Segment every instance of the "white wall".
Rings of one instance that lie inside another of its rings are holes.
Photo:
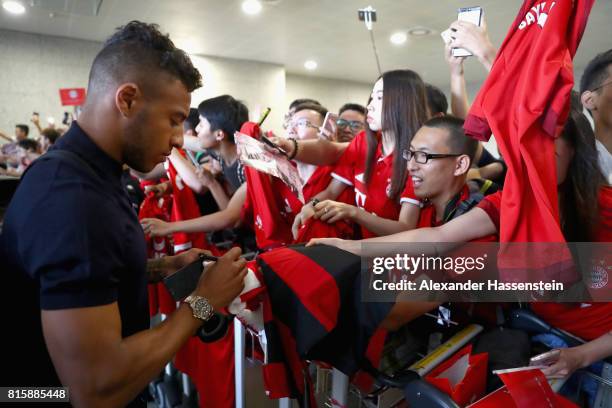
[[[358,103],[365,106],[372,89],[373,84],[322,78],[287,73],[286,79],[285,110],[293,100],[301,98],[311,98],[317,100],[330,111],[337,112],[342,105],[346,103]]]
[[[15,123],[29,123],[32,111],[40,112],[43,128],[47,117],[51,116],[60,122],[64,111],[71,111],[72,107],[60,106],[59,88],[72,87],[86,87],[90,65],[102,44],[94,42],[10,31],[0,29],[0,53],[3,63],[0,72],[0,130],[12,135]],[[365,104],[371,91],[372,84],[286,73],[284,67],[279,65],[206,56],[192,56],[193,63],[202,72],[203,86],[192,94],[192,106],[196,106],[204,99],[226,93],[232,95],[245,102],[249,108],[252,120],[257,120],[261,112],[268,106],[273,108],[264,127],[281,133],[282,120],[290,102],[299,98],[312,98],[318,100],[331,111],[337,111],[344,103],[351,102]],[[469,83],[467,87],[471,102],[474,98],[481,84]],[[487,147],[496,152],[494,140]]]
[[[2,59],[2,65],[0,69],[0,130],[12,136],[15,124],[24,123],[31,125],[29,121],[34,110],[41,114],[41,125],[45,126],[47,117],[53,116],[58,124],[62,120],[64,111],[72,111],[72,107],[62,107],[60,103],[59,88],[86,87],[88,78],[89,68],[101,45],[94,42],[0,30],[0,55]]]
[[[191,56],[193,63],[201,72],[203,79],[203,86],[192,93],[192,106],[196,107],[202,100],[223,94],[229,94],[244,102],[248,106],[251,121],[257,121],[267,106],[272,109],[263,127],[277,131],[282,130],[282,123],[286,108],[284,101],[285,89],[285,71],[282,66],[255,62],[212,57]]]
[[[46,117],[53,116],[57,122],[61,121],[64,111],[72,111],[72,107],[61,107],[58,88],[73,87],[86,87],[90,65],[101,47],[101,43],[3,30],[0,30],[0,53],[3,63],[0,72],[0,130],[12,135],[16,123],[28,123],[33,111],[40,112],[42,125],[46,127]],[[281,131],[283,118],[289,103],[296,98],[310,97],[318,100],[333,111],[346,102],[366,103],[372,85],[350,82],[287,74],[283,66],[263,63],[204,56],[192,56],[193,63],[202,73],[204,86],[193,93],[191,106],[197,106],[203,99],[227,93],[245,102],[249,108],[252,120],[257,120],[264,109],[269,106],[273,109],[264,126],[277,132]]]

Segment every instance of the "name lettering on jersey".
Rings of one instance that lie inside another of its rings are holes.
[[[518,27],[520,31],[526,28],[536,22],[541,28],[543,28],[547,20],[549,14],[555,5],[556,3],[553,1],[544,1],[532,7]]]
[[[360,191],[359,189],[355,188],[355,199],[356,205],[360,208],[364,208],[365,206],[366,198],[366,194]]]

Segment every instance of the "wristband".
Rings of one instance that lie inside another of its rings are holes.
[[[310,202],[313,208],[320,202],[320,200],[316,198],[313,198]]]

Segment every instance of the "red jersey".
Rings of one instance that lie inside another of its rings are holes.
[[[468,186],[464,185],[459,195],[448,203],[441,221],[437,221],[437,214],[433,205],[426,203],[423,206],[420,212],[417,228],[432,227],[437,227],[449,221],[458,215],[456,212],[458,210],[461,203],[470,198],[470,191]],[[496,234],[493,234],[488,236],[475,239],[469,242],[497,242],[498,238]],[[491,195],[485,197],[476,205],[480,207],[482,203],[488,200]],[[498,195],[496,193],[492,195]]]
[[[459,195],[458,199],[451,200],[455,202],[448,203],[447,207],[445,211],[445,215],[441,221],[437,221],[437,214],[434,206],[429,202],[424,203],[420,212],[417,227],[418,228],[436,227],[443,224],[452,218],[452,214],[456,209],[459,203],[469,198],[469,189],[467,185],[464,185]]]
[[[536,302],[531,304],[531,308],[547,322],[553,326],[567,331],[586,340],[591,340],[601,336],[612,329],[612,303],[608,302],[600,303],[564,303]],[[488,196],[478,204],[478,207],[484,210],[489,216],[495,225],[499,225],[499,218],[502,192],[500,191]],[[608,209],[604,207],[605,203],[602,203],[602,197],[606,197],[612,189],[608,187],[603,187],[600,196],[600,219],[605,220],[605,213],[610,211],[610,202],[608,202]],[[607,217],[609,225],[611,221],[610,217]]]
[[[487,196],[479,203],[478,203],[477,207],[483,209],[487,214],[496,227],[497,231],[499,231],[500,223],[500,212],[502,196],[502,190],[499,191]]]
[[[555,327],[562,329],[587,341],[595,339],[612,330],[612,303],[608,302],[596,303],[561,303],[537,302],[530,305],[533,311],[542,317],[546,322]]]
[[[397,220],[403,203],[409,203],[420,206],[421,202],[416,198],[411,178],[407,176],[405,187],[397,202],[387,196],[390,188],[393,166],[393,155],[383,156],[382,143],[379,141],[374,159],[375,163],[370,182],[367,186],[364,181],[364,175],[366,166],[365,159],[367,155],[367,139],[365,130],[356,136],[346,149],[332,173],[332,177],[354,189],[356,206],[382,218]],[[378,236],[362,227],[363,238],[368,238]]]
[[[572,59],[582,36],[594,0],[525,0],[498,53],[490,73],[475,100],[466,119],[464,127],[467,134],[480,140],[487,140],[494,132],[501,153],[508,167],[501,204],[500,242],[565,242],[559,223],[555,161],[554,140],[564,125],[569,109],[569,98],[573,83]],[[515,271],[521,268],[532,276],[526,279],[565,282],[576,280],[569,250],[562,251],[540,258],[531,253],[512,253],[507,245],[499,254],[500,275],[510,280],[519,278]],[[555,271],[552,275],[546,271]]]
[[[592,239],[593,242],[612,242],[612,187],[603,185],[600,189],[598,202],[599,206],[599,216]],[[487,196],[477,206],[484,210],[499,230],[500,222],[500,213],[502,197],[502,190]]]
[[[612,242],[612,186],[602,186],[599,195],[599,214],[600,216],[594,234],[593,240],[599,242]]]
[[[344,239],[354,239],[354,223],[344,220],[330,224],[313,218],[307,220],[301,227],[298,232],[298,236],[293,243],[307,243],[311,238],[332,237],[336,237]],[[333,168],[332,166],[319,166],[308,179],[303,188],[303,195],[307,204],[312,198],[325,189],[326,189],[331,181]],[[342,202],[349,204],[354,204],[354,193],[352,189],[346,188],[335,201]]]
[[[241,218],[246,224],[251,225],[255,233],[257,245],[262,251],[290,244],[293,240],[291,229],[294,217],[301,208],[301,203],[285,184],[279,179],[260,172],[250,167],[245,167],[244,171],[247,181],[247,192],[245,202],[242,209]]]
[[[327,188],[332,179],[332,175],[334,170],[334,166],[318,166],[317,168],[303,186],[303,195],[306,203],[319,193]],[[355,202],[354,196],[354,192],[352,189],[346,188],[335,201],[351,204]]]
[[[183,181],[170,161],[169,160],[165,163],[168,176],[172,184],[172,193],[173,201],[171,219],[172,222],[193,219],[201,216],[199,208],[193,192]],[[173,233],[174,247],[174,253],[178,254],[192,248],[209,248],[206,242],[204,233],[181,233]],[[183,155],[185,155],[184,151],[178,150]]]
[[[247,186],[246,198],[241,211],[241,218],[245,224],[252,226],[255,233],[257,245],[262,251],[290,244],[293,240],[291,229],[294,217],[301,208],[301,202],[280,179],[268,175],[246,166],[244,169]],[[252,122],[245,122],[241,128],[240,132],[259,140],[261,131],[258,125]]]
[[[607,302],[599,303],[568,303],[564,304],[556,303],[538,303],[532,304],[533,310],[553,326],[563,329],[586,340],[591,340],[601,336],[612,329],[612,303]],[[593,242],[611,242],[612,236],[612,189],[608,186],[603,186],[600,191],[599,200],[599,222],[593,236]],[[608,274],[604,270],[602,275],[606,277],[604,281],[608,282]]]
[[[160,198],[155,198],[153,193],[149,193],[141,204],[138,215],[139,219],[148,218],[156,218],[168,222],[170,218],[172,200],[170,196],[164,196]],[[173,312],[175,303],[165,288],[162,283],[148,283],[149,308],[150,316],[154,316],[160,312],[165,313]],[[147,245],[147,259],[156,259],[161,258],[172,253],[172,247],[167,237],[152,237],[146,234],[145,238]],[[146,185],[153,185],[155,182],[145,181],[140,183],[143,190]]]
[[[227,335],[214,343],[203,343],[198,339],[193,337],[177,351],[175,358],[175,365],[178,370],[187,374],[192,378],[201,397],[200,402],[200,408],[230,408],[234,406],[234,388],[233,333],[231,329]],[[201,216],[193,191],[185,184],[170,161],[167,161],[167,172],[172,183],[173,193],[172,221],[180,221],[196,218]],[[174,243],[174,253],[178,254],[192,248],[202,248],[211,250],[215,254],[219,254],[218,250],[207,242],[205,233],[174,233],[173,237]],[[185,155],[184,151],[178,150],[181,154]],[[211,372],[216,374],[210,377]],[[165,286],[162,291],[166,291]]]

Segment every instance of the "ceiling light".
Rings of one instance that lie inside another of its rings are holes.
[[[416,27],[409,30],[408,29],[408,33],[412,36],[424,36],[428,35],[432,33],[432,30],[428,28],[422,27]]]
[[[20,2],[10,0],[12,1],[4,1],[2,5],[5,10],[11,13],[16,14],[21,14],[25,13],[25,8]]]
[[[260,13],[262,9],[262,5],[260,1],[258,0],[245,0],[242,4],[242,10],[247,14],[254,15]]]
[[[309,60],[304,63],[304,67],[308,70],[314,70],[316,69],[318,65],[316,61],[312,60]]]
[[[398,32],[391,35],[390,38],[391,43],[395,44],[396,45],[400,45],[406,42],[407,40],[407,35],[403,32]]]

